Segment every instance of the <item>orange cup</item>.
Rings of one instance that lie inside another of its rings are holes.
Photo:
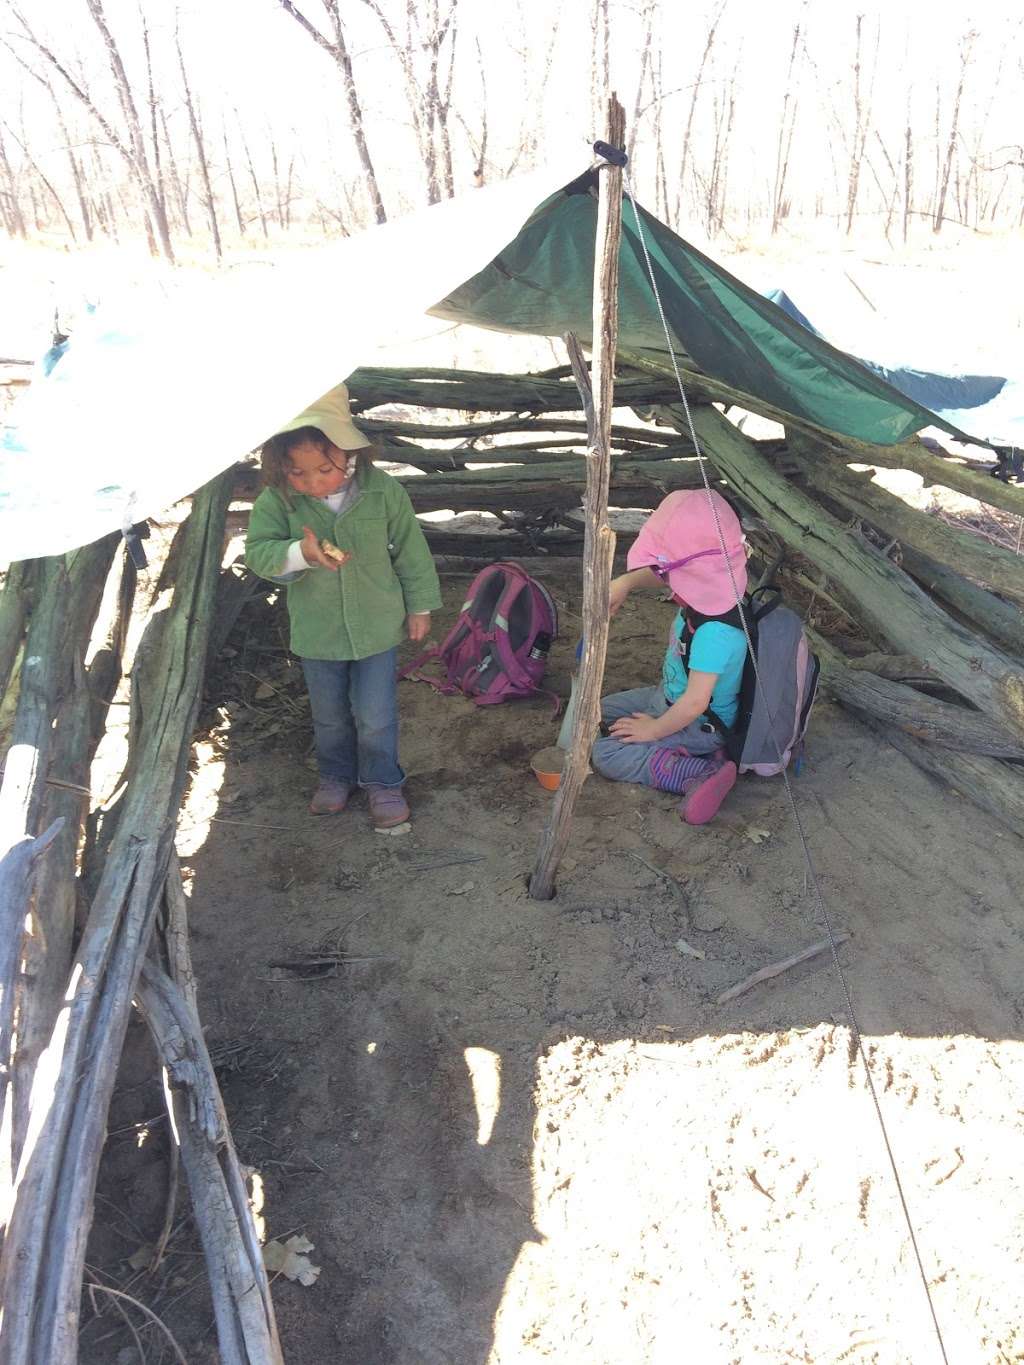
[[[554,745],[535,754],[531,762],[531,767],[540,785],[547,790],[554,791],[559,788],[565,756],[565,752]]]

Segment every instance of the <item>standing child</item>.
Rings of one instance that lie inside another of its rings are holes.
[[[731,727],[736,719],[747,644],[736,608],[736,594],[744,595],[747,583],[742,531],[736,513],[718,493],[712,491],[713,511],[705,490],[669,493],[647,521],[628,553],[628,572],[611,583],[610,610],[614,616],[633,588],[669,586],[680,609],[673,622],[660,683],[604,697],[601,714],[609,733],[594,744],[593,767],[608,779],[638,783],[681,795],[680,815],[689,824],[703,824],[712,818],[737,779],[737,765],[727,758],[720,726]],[[716,510],[728,554],[723,554],[715,519]]]
[[[402,789],[406,777],[399,763],[396,648],[404,633],[417,642],[429,634],[431,611],[441,606],[439,583],[430,552],[405,490],[393,478],[374,467],[368,439],[351,421],[347,388],[341,383],[266,442],[261,453],[265,487],[253,505],[246,547],[246,564],[263,578],[286,583],[292,650],[300,657],[309,691],[320,780],[309,807],[318,816],[342,812],[355,785],[366,788],[375,829],[386,830],[407,822],[410,812]]]

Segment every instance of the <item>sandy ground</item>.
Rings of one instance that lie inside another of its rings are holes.
[[[258,1173],[259,1211],[269,1237],[307,1236],[320,1276],[309,1288],[279,1277],[273,1288],[288,1365],[524,1365],[545,1360],[593,1365],[731,1365],[745,1361],[924,1363],[942,1360],[863,1069],[853,1050],[843,990],[827,955],[716,1008],[717,992],[822,937],[783,785],[746,778],[710,827],[686,828],[665,795],[588,780],[554,901],[531,902],[523,888],[551,802],[529,773],[529,755],[553,741],[556,725],[543,701],[482,710],[403,683],[404,755],[416,820],[404,838],[375,836],[363,804],[327,821],[306,815],[311,775],[302,685],[280,644],[278,618],[245,617],[216,678],[179,841],[189,879],[201,1004],[241,1157]],[[1024,1360],[1024,1199],[1020,1189],[1024,932],[1020,909],[1024,846],[826,703],[815,712],[807,762],[794,787],[832,921],[852,938],[840,949],[949,1356],[958,1365]],[[156,1308],[176,1332],[191,1363],[217,1360],[197,1243],[183,1215],[158,1274],[133,1273],[125,1261],[161,1224],[167,1137],[141,1031],[135,1030],[113,1111],[91,1259]],[[632,599],[614,625],[607,690],[655,677],[669,607]],[[580,608],[575,564],[561,563],[544,574],[564,612],[550,677],[564,694]],[[84,1330],[84,1361],[134,1361],[132,1340],[109,1310]],[[351,959],[314,979],[274,965],[323,948]],[[467,579],[444,577],[449,620]]]

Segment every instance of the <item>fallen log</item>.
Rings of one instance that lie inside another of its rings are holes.
[[[582,458],[577,448],[581,442],[574,441],[571,448],[560,449],[549,444],[534,446],[495,446],[484,449],[474,449],[461,446],[446,448],[387,443],[376,448],[378,462],[405,465],[430,473],[465,471],[468,477],[481,471],[481,466],[538,467],[558,471],[562,466],[581,465]],[[669,445],[642,446],[638,443],[622,447],[613,454],[613,466],[622,461],[658,462],[694,457],[689,443],[677,442]]]
[[[981,713],[930,697],[905,684],[881,676],[863,667],[851,668],[837,649],[810,627],[804,627],[821,662],[823,686],[842,703],[860,715],[868,715],[915,738],[957,752],[978,754],[996,758],[1024,761],[1024,740],[1010,734]]]
[[[75,1362],[83,1264],[108,1109],[130,1009],[168,867],[203,673],[208,633],[221,558],[225,515],[231,491],[231,473],[212,482],[194,499],[171,606],[149,622],[152,666],[143,680],[133,676],[133,706],[145,719],[135,727],[130,781],[75,962],[63,1007],[33,1088],[29,1130],[16,1181],[15,1199],[0,1263],[0,1296],[5,1304],[0,1349],[1,1365],[71,1365]]]
[[[572,432],[581,434],[581,444],[586,434],[585,420],[557,415],[536,415],[517,417],[505,417],[468,424],[448,425],[369,417],[360,415],[359,428],[372,436],[426,438],[475,441],[488,436],[521,432]],[[679,440],[678,434],[649,426],[612,425],[612,441],[641,439],[656,444],[676,444]]]
[[[38,561],[19,561],[9,567],[0,595],[0,699],[5,696],[23,641],[34,588],[35,571]]]
[[[974,498],[988,505],[1024,517],[1024,487],[1004,482],[991,474],[960,461],[952,456],[942,456],[929,449],[916,437],[892,446],[874,446],[832,433],[823,433],[814,441],[825,446],[848,462],[902,469],[918,474],[927,486],[936,484]]]
[[[219,1358],[225,1365],[281,1365],[282,1359],[269,1288],[236,1154],[230,1138],[217,1085],[198,1019],[190,1013],[184,997],[167,975],[146,964],[136,994],[169,1081],[171,1118],[191,1191],[194,1216],[206,1260],[217,1331]]]
[[[437,527],[435,523],[423,522],[422,526],[428,545],[435,556],[463,558],[467,560],[493,562],[511,557],[518,560],[524,555],[538,555],[542,557],[573,558],[582,555],[583,538],[580,534],[527,526],[520,530],[506,530],[496,533],[450,530]]]
[[[693,423],[705,452],[725,478],[783,540],[827,573],[842,596],[847,597],[875,633],[899,651],[913,653],[947,684],[1015,735],[1024,735],[1024,666],[965,629],[925,594],[909,576],[868,543],[839,524],[824,508],[794,487],[715,408],[703,407],[693,410]],[[679,407],[661,410],[672,425],[686,426],[685,415]]]
[[[358,422],[362,421],[361,410],[389,404],[413,405],[428,408],[447,408],[470,412],[481,411],[514,413],[569,412],[581,410],[582,402],[573,382],[531,375],[504,375],[487,372],[422,367],[405,369],[359,368],[346,380]],[[674,380],[657,376],[621,379],[615,384],[614,407],[627,407],[671,401],[679,393]]]
[[[69,604],[67,564],[63,555],[44,559],[39,566],[38,590],[27,632],[20,676],[17,707],[0,790],[0,857],[18,840],[37,831],[57,709],[69,681],[70,663],[62,649]]]
[[[10,1088],[13,1031],[16,995],[25,920],[28,912],[38,861],[59,835],[65,822],[57,820],[37,838],[27,834],[0,857],[0,1113],[6,1113]],[[0,1176],[8,1187],[11,1178],[9,1150],[0,1154]]]
[[[178,1142],[189,1185],[194,1215],[206,1259],[218,1337],[219,1358],[226,1365],[281,1365],[282,1357],[267,1275],[243,1177],[199,1017],[189,942],[186,902],[176,853],[171,854],[164,891],[164,921],[142,973],[136,999],[151,1031],[163,1069],[172,1125],[172,1139]]]
[[[89,811],[89,783],[92,760],[104,730],[109,701],[118,682],[122,668],[123,634],[118,620],[113,623],[106,649],[98,651],[88,672],[84,664],[120,536],[116,534],[68,555],[68,601],[66,637],[61,646],[67,672],[65,695],[57,711],[40,820],[42,826],[60,820],[63,830],[37,876],[30,925],[24,944],[24,982],[19,1005],[18,1043],[15,1057],[12,1115],[12,1148],[16,1167],[27,1131],[32,1077],[60,1010],[71,965],[78,894],[76,871],[81,834]],[[123,571],[134,585],[135,571],[126,555]]]
[[[550,466],[486,469],[464,474],[442,474],[404,477],[399,480],[406,487],[416,512],[450,511],[534,512],[572,509],[581,505],[585,491],[582,464],[567,461],[564,475]],[[613,465],[609,497],[612,506],[654,508],[672,489],[697,487],[701,478],[695,461],[629,462]]]
[[[1024,660],[1024,615],[1019,607],[1006,602],[966,579],[950,566],[939,563],[909,546],[902,545],[902,565],[922,586],[953,608],[960,618],[990,637],[998,644],[1019,659]]]
[[[886,535],[941,563],[956,565],[958,572],[992,590],[1012,597],[1019,602],[1024,601],[1024,558],[984,538],[951,526],[939,518],[918,510],[873,481],[870,474],[857,474],[840,462],[811,449],[802,438],[796,438],[787,444],[787,457],[796,462],[806,483],[818,493],[840,502],[852,512],[879,527]]]

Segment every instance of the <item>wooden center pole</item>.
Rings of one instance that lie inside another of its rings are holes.
[[[622,202],[622,168],[608,164],[601,169],[596,233],[592,337],[592,391],[577,339],[570,333],[565,339],[588,421],[587,481],[583,576],[583,628],[584,646],[577,679],[575,722],[571,746],[529,886],[530,897],[546,901],[554,895],[556,874],[570,836],[574,806],[590,767],[590,751],[598,728],[609,622],[609,587],[616,539],[608,523],[608,497],[610,478],[610,447],[618,316],[618,284]],[[613,93],[608,100],[605,140],[613,147],[624,148],[625,120],[623,108]]]

